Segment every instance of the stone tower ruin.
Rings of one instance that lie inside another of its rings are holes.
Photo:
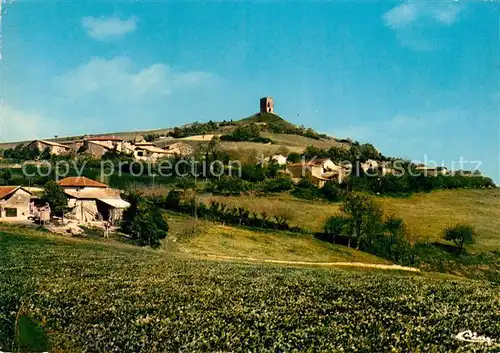
[[[260,99],[260,113],[274,113],[274,102],[272,97],[264,97]]]

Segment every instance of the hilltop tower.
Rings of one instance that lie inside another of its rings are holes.
[[[260,99],[260,113],[274,113],[274,102],[272,97],[264,97]]]

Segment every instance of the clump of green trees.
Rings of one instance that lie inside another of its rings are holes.
[[[238,126],[230,133],[222,136],[219,138],[223,141],[230,141],[239,142],[246,141],[250,142],[267,143],[272,143],[271,139],[264,137],[260,135],[261,130],[258,125],[252,124],[244,125]]]
[[[181,127],[176,127],[171,131],[166,135],[174,138],[182,138],[197,135],[202,135],[210,133],[217,131],[219,125],[212,121],[206,123],[202,123],[196,122],[187,126]]]
[[[327,221],[324,228],[324,235],[328,241],[344,244],[351,247],[374,254],[392,261],[401,263],[410,264],[414,263],[414,256],[410,245],[406,238],[406,231],[402,220],[393,216],[384,217],[381,207],[371,198],[365,195],[354,193],[350,193],[345,196],[341,206],[341,214],[330,217]]]
[[[168,236],[169,227],[159,208],[150,200],[137,193],[132,193],[127,196],[127,200],[131,203],[130,207],[125,210],[123,214],[123,218],[121,226],[122,231],[126,234],[128,234],[141,246],[149,246],[153,248],[156,248],[160,246],[160,241]]]
[[[21,144],[17,144],[14,148],[10,148],[3,150],[2,154],[4,158],[9,159],[22,161],[37,160],[49,160],[54,156],[52,156],[48,147],[41,151],[37,148],[31,148],[27,145]]]

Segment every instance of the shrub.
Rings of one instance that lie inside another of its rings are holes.
[[[299,163],[301,160],[301,156],[300,154],[295,152],[291,152],[288,156],[287,158],[287,162],[292,163]]]
[[[342,195],[342,191],[339,187],[337,183],[333,181],[327,181],[321,190],[321,191],[326,199],[333,202],[338,201],[340,200]]]
[[[248,182],[239,178],[226,176],[222,176],[219,180],[215,180],[210,183],[209,189],[214,193],[225,194],[230,195],[234,195],[243,193],[249,190]]]
[[[474,244],[474,232],[473,227],[465,223],[461,223],[445,229],[444,232],[443,238],[448,241],[453,241],[460,251],[463,249],[464,244]]]
[[[293,182],[290,176],[285,174],[281,175],[275,179],[269,179],[264,181],[261,185],[261,191],[265,192],[276,193],[285,191],[290,190],[293,188]]]
[[[171,190],[168,194],[165,200],[165,207],[168,209],[177,210],[179,207],[181,200],[181,196],[180,192],[175,190]]]
[[[242,167],[241,174],[241,178],[248,181],[253,182],[257,182],[266,179],[266,170],[259,165],[245,165]]]
[[[307,178],[302,178],[296,186],[292,193],[295,197],[311,200],[321,198],[322,194],[319,188]]]

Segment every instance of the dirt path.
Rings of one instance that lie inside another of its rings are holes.
[[[267,259],[262,259],[242,257],[225,256],[219,255],[206,254],[205,256],[210,258],[224,260],[236,260],[253,262],[266,263],[284,264],[299,265],[320,266],[331,267],[337,266],[350,267],[371,268],[391,270],[397,270],[415,272],[420,272],[420,269],[412,267],[403,266],[397,265],[392,265],[376,264],[357,262],[316,262],[294,261],[277,260]]]

